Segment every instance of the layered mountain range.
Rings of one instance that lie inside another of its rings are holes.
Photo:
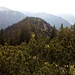
[[[20,12],[11,10],[7,8],[3,7],[1,7],[0,10],[0,29],[3,29],[15,23],[16,23],[26,17],[25,16],[25,15]]]
[[[74,24],[75,22],[75,15],[69,14],[60,14],[56,16],[59,16],[66,20],[72,24]]]
[[[72,26],[70,25],[75,22],[72,17],[75,17],[73,16],[72,15],[70,19],[72,20],[67,20],[70,18],[65,19],[67,18],[63,18],[65,17],[60,15],[58,16],[56,16],[51,14],[43,13],[39,13],[27,12],[15,11],[4,7],[0,7],[0,29],[3,29],[14,24],[15,23],[19,22],[20,21],[26,17],[28,16],[31,17],[36,17],[41,18],[48,22],[49,24],[53,26],[54,24],[58,30],[59,29],[61,24],[63,24],[64,27],[68,26],[68,27]],[[66,15],[65,14],[65,16],[66,16]]]

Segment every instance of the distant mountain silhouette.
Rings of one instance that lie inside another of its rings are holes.
[[[72,24],[74,24],[75,22],[75,15],[69,14],[61,14],[57,15],[59,16],[66,20]]]
[[[16,23],[26,17],[25,16],[23,13],[16,11],[14,11],[4,7],[0,7],[0,29],[2,29],[3,27],[3,29],[15,23]]]

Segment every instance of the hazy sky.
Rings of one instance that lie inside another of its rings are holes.
[[[0,6],[4,6],[11,9],[16,10],[28,11],[35,12],[43,12],[53,14],[63,14],[61,13],[66,14],[75,14],[75,0],[0,0]]]

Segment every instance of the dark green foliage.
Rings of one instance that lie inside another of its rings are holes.
[[[5,30],[1,29],[0,34],[0,44],[4,45],[4,31]]]
[[[45,27],[44,29],[42,22],[44,20],[38,19],[40,21],[37,21],[37,18],[27,18],[25,19],[27,24],[26,25],[22,25],[26,27],[22,27],[21,29],[20,24],[24,23],[25,24],[24,21],[22,21],[16,25],[13,26],[6,29],[7,30],[2,30],[0,31],[0,35],[3,35],[1,36],[0,37],[0,44],[3,44],[1,45],[0,46],[0,75],[75,75],[75,67],[74,69],[75,61],[75,29],[75,25],[74,25],[70,28],[66,27],[65,29],[62,24],[60,28],[57,32],[55,25],[49,32],[49,26],[48,29]],[[15,31],[11,31],[13,27]],[[6,43],[4,45],[4,42],[8,42]],[[10,36],[10,37],[7,37],[7,35]],[[33,26],[32,24],[33,21]],[[49,25],[45,25],[47,26]],[[11,33],[11,36],[10,35]],[[11,45],[8,45],[9,44]]]
[[[23,20],[13,25],[6,28],[3,32],[3,34],[1,33],[2,37],[1,37],[2,39],[0,40],[1,41],[2,41],[1,43],[0,41],[1,45],[2,44],[7,43],[10,45],[17,45],[22,44],[20,43],[26,41],[28,43],[33,35],[32,34],[36,35],[35,36],[34,38],[38,41],[38,40],[44,38],[52,36],[51,35],[51,31],[52,27],[46,22],[40,18],[28,17]],[[2,40],[4,39],[4,40],[3,42]],[[3,39],[2,36],[3,37],[4,37]],[[2,30],[1,31],[2,33]]]
[[[51,35],[51,39],[57,36],[57,29],[55,28],[55,24],[52,28]]]

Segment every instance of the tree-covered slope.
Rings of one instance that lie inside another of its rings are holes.
[[[14,46],[10,45],[9,46],[6,42],[3,47],[1,44],[0,47],[0,75],[75,75],[75,25],[71,26],[71,28],[66,27],[65,29],[62,24],[61,26],[57,33],[57,36],[56,36],[50,40],[46,37],[44,40],[43,38],[38,40],[39,41],[35,40],[35,38],[34,37],[29,40],[31,41],[27,42],[29,43],[23,42],[19,45]],[[27,18],[23,21],[28,20],[25,22],[29,22],[30,24],[33,20],[38,20],[40,19],[35,18]],[[7,30],[12,29],[11,27],[9,28],[7,28]],[[14,26],[12,26],[14,30],[14,27],[18,25],[18,24]],[[22,36],[21,40],[23,38]],[[16,39],[13,40],[16,41]],[[32,19],[33,19],[32,21],[31,20]],[[29,19],[30,21],[28,21]],[[21,22],[23,22],[22,20]],[[27,24],[29,23],[25,23]],[[2,34],[2,31],[1,32]]]
[[[53,26],[55,23],[56,28],[59,29],[62,23],[64,27],[68,27],[66,26],[70,27],[71,26],[70,22],[65,19],[61,18],[63,17],[52,15],[53,14],[41,13],[34,13],[30,12],[29,14],[29,12],[25,13],[24,11],[25,15],[34,17],[38,17],[43,19]]]
[[[9,44],[15,44],[13,45],[19,44],[24,41],[29,42],[30,39],[34,37],[37,41],[38,40],[42,38],[50,37],[51,35],[51,31],[52,27],[48,24],[50,23],[48,23],[42,19],[40,18],[28,17],[26,18],[21,21],[17,23],[12,25],[12,26],[7,27],[5,30],[1,30],[1,36],[3,31],[4,42],[8,43]]]

